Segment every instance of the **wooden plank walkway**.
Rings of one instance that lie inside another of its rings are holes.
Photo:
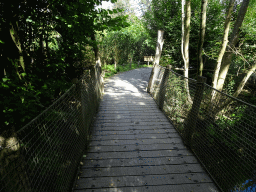
[[[214,183],[203,169],[192,153],[187,150],[178,134],[162,112],[158,108],[153,99],[145,91],[151,70],[150,68],[143,68],[120,74],[108,80],[105,84],[105,92],[93,130],[94,130],[89,152],[84,160],[83,164],[76,187],[75,192],[87,191],[96,192],[102,191],[115,192],[133,192],[150,191],[154,192],[191,191],[197,192],[218,191]]]

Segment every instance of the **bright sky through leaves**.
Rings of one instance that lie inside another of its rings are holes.
[[[141,13],[139,5],[139,0],[130,0],[132,7],[132,9],[133,7],[136,15],[136,16],[140,16],[141,14]],[[106,1],[102,1],[102,5],[100,6],[98,6],[98,8],[109,9],[111,9],[113,6],[113,2],[112,4],[109,0],[108,2]]]

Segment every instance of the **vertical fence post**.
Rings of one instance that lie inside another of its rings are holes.
[[[168,81],[170,71],[172,67],[171,65],[168,65],[165,69],[163,77],[161,82],[159,94],[159,109],[161,109],[162,111],[163,107],[165,98],[166,91],[166,88]]]
[[[205,87],[206,78],[201,76],[198,76],[197,80],[196,89],[193,101],[192,107],[189,113],[186,127],[186,140],[187,140],[190,147],[192,147],[192,141],[195,130],[198,117],[198,115],[202,99],[203,99],[204,85]]]
[[[151,88],[154,75],[154,66],[153,66],[149,80],[147,90],[148,93],[150,93],[150,90]]]

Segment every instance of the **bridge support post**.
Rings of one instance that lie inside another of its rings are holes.
[[[149,80],[147,90],[148,93],[150,93],[150,90],[152,85],[154,74],[154,66],[153,66]]]
[[[192,107],[189,113],[188,117],[187,122],[185,125],[185,132],[186,130],[185,136],[189,146],[192,147],[193,137],[195,133],[196,126],[198,118],[198,115],[202,99],[203,99],[203,93],[206,80],[206,78],[201,76],[198,76],[197,80],[196,89],[193,101]]]
[[[165,98],[166,91],[166,87],[168,82],[169,76],[170,71],[172,67],[171,65],[168,65],[165,69],[162,80],[160,85],[159,98],[159,109],[161,109],[162,111],[163,107]]]

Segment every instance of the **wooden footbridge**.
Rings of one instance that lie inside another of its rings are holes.
[[[150,68],[143,68],[124,73],[117,75],[105,82],[105,93],[101,102],[94,126],[89,150],[83,160],[83,165],[80,170],[75,186],[74,192],[90,191],[97,192],[101,191],[130,192],[152,191],[157,192],[185,191],[206,192],[218,191],[216,186],[195,157],[184,145],[179,135],[166,117],[159,109],[152,97],[146,92],[146,88],[151,70]]]
[[[164,68],[157,65],[154,69],[148,68],[142,68],[119,74],[105,81],[103,94],[103,82],[100,65],[96,65],[86,71],[81,79],[70,87],[66,92],[49,107],[29,123],[14,134],[8,132],[0,133],[0,192],[39,192],[43,191],[62,192],[66,191],[83,192],[141,192],[145,191],[158,192],[190,192],[243,191],[254,192],[256,188],[255,172],[256,168],[256,133],[256,106],[252,105],[214,89],[203,82],[202,76],[196,80],[186,78],[170,70],[170,66]],[[217,115],[218,110],[228,101],[234,102],[221,115]],[[218,101],[212,103],[211,96],[213,91],[217,93]],[[145,91],[147,86],[150,94]],[[194,101],[189,103],[189,98]]]

